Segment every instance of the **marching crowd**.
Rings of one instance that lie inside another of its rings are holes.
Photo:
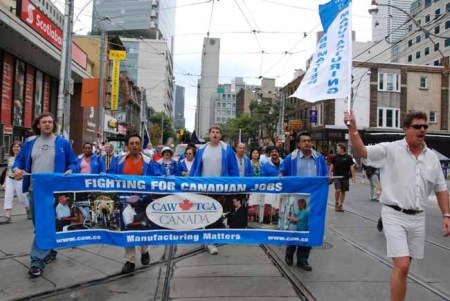
[[[336,155],[323,155],[315,150],[309,132],[297,134],[295,150],[289,154],[283,147],[280,140],[274,146],[263,147],[261,154],[258,148],[252,149],[248,158],[245,143],[238,143],[234,148],[221,140],[222,134],[220,127],[212,126],[209,131],[209,141],[197,148],[195,144],[189,144],[180,158],[174,158],[174,151],[171,147],[159,145],[155,151],[150,142],[144,151],[140,135],[131,135],[127,138],[126,149],[118,155],[114,154],[113,144],[105,143],[103,156],[93,143],[84,143],[82,154],[76,158],[69,141],[56,134],[55,119],[51,113],[42,113],[34,122],[32,127],[35,135],[27,138],[23,144],[17,141],[11,144],[8,165],[3,183],[5,190],[5,223],[11,222],[12,199],[15,193],[34,225],[35,218],[33,188],[30,174],[44,172],[98,174],[108,173],[128,175],[221,177],[286,176],[326,176],[335,187],[335,212],[344,212],[345,193],[349,190],[350,182],[355,183],[355,161],[348,155],[344,144],[338,144]],[[345,122],[349,124],[349,137],[356,153],[362,159],[370,184],[370,198],[384,204],[382,214],[388,249],[388,256],[393,258],[394,265],[391,281],[391,295],[397,297],[392,300],[403,300],[406,290],[406,278],[412,258],[422,258],[424,246],[424,202],[430,192],[435,192],[443,215],[442,225],[445,237],[450,234],[450,218],[447,187],[436,156],[429,152],[424,141],[428,124],[426,114],[414,112],[407,115],[403,124],[404,140],[365,147],[359,137],[353,113],[345,113]],[[53,250],[38,250],[34,240],[30,253],[31,261],[29,271],[31,278],[42,275],[45,266],[56,258],[57,252]],[[308,205],[305,199],[299,198],[295,210],[286,214],[287,225],[286,230],[308,231]],[[307,271],[313,270],[308,261],[311,247],[292,245],[286,248],[285,263],[291,266],[296,252],[297,266]],[[228,225],[232,228],[246,228],[248,219],[245,200],[233,198],[234,213]],[[121,272],[128,273],[135,269],[136,247],[126,247],[125,252],[126,261]],[[141,262],[145,266],[150,263],[149,246],[140,246]],[[217,245],[206,245],[209,254],[218,254]],[[406,168],[410,171],[401,177],[396,176],[397,172]],[[221,226],[216,223],[206,228],[216,228]],[[135,200],[130,199],[126,201],[131,205]],[[133,219],[128,217],[128,224],[133,223]]]

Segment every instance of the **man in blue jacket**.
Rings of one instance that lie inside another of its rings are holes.
[[[328,176],[328,170],[326,162],[323,156],[312,148],[312,142],[310,134],[307,132],[301,132],[297,138],[297,149],[295,150],[284,159],[280,169],[280,176],[306,176],[310,177],[317,176]],[[289,245],[286,250],[285,260],[288,265],[292,265],[293,261],[293,256],[297,248],[297,266],[307,271],[311,271],[312,269],[308,262],[308,260],[311,248],[309,247],[293,245]]]
[[[104,146],[105,155],[103,155],[100,159],[105,169],[106,174],[111,172],[111,166],[112,168],[115,164],[115,162],[118,158],[118,156],[114,154],[114,146],[110,143],[106,143]]]
[[[46,112],[37,117],[32,126],[33,131],[35,135],[27,138],[15,160],[12,168],[16,179],[23,179],[23,192],[29,191],[29,196],[30,208],[33,224],[35,223],[33,188],[33,184],[29,175],[33,173],[47,173],[51,172],[69,174],[76,171],[76,159],[69,141],[56,134],[57,130],[54,117],[51,113]],[[42,274],[46,263],[49,263],[56,258],[56,251],[52,250],[37,250],[34,238],[30,254],[31,261],[28,273],[31,277],[37,277]]]
[[[196,154],[190,173],[190,176],[218,177],[225,176],[239,176],[239,172],[234,151],[231,146],[221,141],[221,129],[217,126],[212,126],[209,131],[209,135],[210,141],[199,149]],[[209,244],[205,246],[209,253],[213,255],[218,254],[218,250],[216,246],[212,244]],[[210,228],[215,226],[211,225]]]
[[[253,169],[251,165],[250,159],[246,156],[246,145],[243,143],[238,143],[236,147],[236,159],[238,164],[239,176],[242,177],[252,177],[253,175]]]
[[[129,153],[121,157],[115,162],[115,166],[111,168],[110,172],[116,174],[131,175],[140,176],[144,175],[153,176],[160,176],[161,174],[152,159],[142,153],[142,139],[139,135],[135,134],[129,136],[127,140],[127,145]],[[135,269],[136,253],[136,247],[125,247],[125,255],[126,261],[122,269],[122,273],[126,274],[131,272]],[[141,256],[141,261],[142,265],[148,265],[150,262],[149,247],[144,245],[140,246]]]

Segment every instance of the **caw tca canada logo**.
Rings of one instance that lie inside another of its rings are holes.
[[[210,197],[202,195],[189,193],[185,193],[181,194],[176,194],[168,196],[155,200],[147,206],[146,213],[149,219],[156,224],[164,228],[180,230],[190,230],[203,228],[217,221],[222,216],[223,210],[221,204],[214,199]]]

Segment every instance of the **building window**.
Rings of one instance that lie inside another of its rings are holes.
[[[445,24],[445,29],[449,29],[450,27],[450,21],[446,21]]]
[[[400,110],[397,108],[385,108],[381,107],[379,108],[378,109],[378,127],[395,128],[399,128],[400,126]]]
[[[423,76],[421,76],[420,79],[420,86],[419,84],[420,89],[428,89],[428,81],[427,77]]]
[[[448,39],[445,39],[445,47],[449,47],[450,45],[450,38],[446,38]]]
[[[408,26],[408,32],[411,32],[413,30],[413,26],[414,25],[410,24]]]
[[[437,112],[435,111],[430,111],[429,116],[429,123],[436,123],[438,122],[437,117]]]
[[[408,47],[411,47],[413,45],[413,41],[411,40],[409,40],[408,43]]]
[[[432,2],[432,0],[425,0],[425,8],[426,8],[430,6],[431,6]]]
[[[439,60],[435,60],[433,63],[434,66],[440,66],[440,64]]]
[[[450,10],[450,3],[447,3],[446,6],[446,12],[449,12]]]
[[[424,55],[428,55],[430,52],[430,48],[428,47],[427,46],[424,50]]]
[[[422,52],[418,51],[416,53],[416,59],[419,59],[421,57],[421,53]]]
[[[440,9],[436,9],[435,12],[435,19],[439,18],[441,15]]]
[[[421,37],[419,34],[416,38],[416,43],[420,43],[421,39]]]
[[[439,45],[440,47],[439,43],[435,43],[434,47],[434,51],[438,51],[439,49]]]
[[[408,55],[408,62],[411,62],[412,60],[412,55]]]
[[[379,73],[378,82],[378,89],[379,91],[383,91],[400,92],[400,74],[390,73]]]
[[[440,30],[440,26],[436,26],[434,29],[434,33],[437,34],[439,34]]]
[[[430,22],[431,18],[430,14],[429,14],[425,16],[425,23],[426,23]]]

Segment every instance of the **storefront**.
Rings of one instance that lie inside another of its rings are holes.
[[[49,14],[41,9],[29,0],[20,0],[15,3],[16,7],[3,6],[0,3],[0,35],[1,39],[0,48],[0,84],[1,88],[0,115],[0,122],[4,130],[1,141],[3,150],[0,154],[0,163],[4,162],[5,156],[1,157],[1,153],[7,153],[10,143],[15,140],[22,140],[30,134],[33,121],[40,113],[48,111],[56,115],[61,50],[62,46],[62,31],[51,19]],[[90,77],[87,71],[87,55],[74,44],[72,54],[73,58],[72,71],[72,78],[75,83],[80,83],[83,77]],[[63,14],[52,12],[55,19]],[[77,85],[75,89],[80,89],[82,85]]]

